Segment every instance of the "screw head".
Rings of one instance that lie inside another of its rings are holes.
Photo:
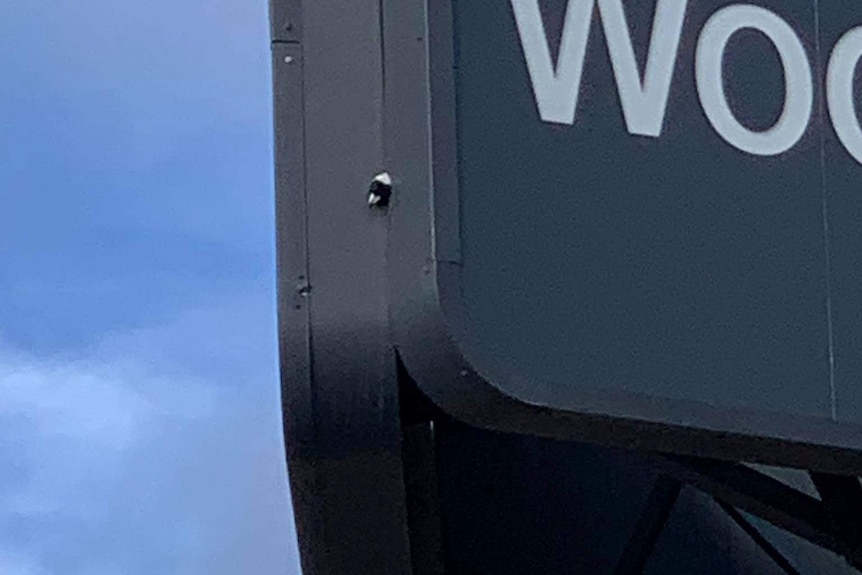
[[[284,62],[287,64],[291,64],[294,62],[294,58],[291,56],[287,56],[284,58]]]

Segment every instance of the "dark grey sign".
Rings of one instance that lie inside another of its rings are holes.
[[[861,91],[856,72],[862,53],[862,4],[835,0],[758,0],[750,5],[716,0],[396,0],[385,7],[386,150],[395,190],[391,207],[390,275],[393,332],[407,371],[440,407],[471,423],[490,428],[630,446],[843,470],[862,467],[862,130],[857,112]]]

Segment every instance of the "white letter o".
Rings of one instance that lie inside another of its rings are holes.
[[[696,79],[698,94],[704,111],[711,125],[723,139],[738,149],[755,155],[770,156],[779,154],[792,148],[804,134],[810,119],[813,105],[813,89],[810,65],[802,43],[790,25],[773,12],[757,6],[737,4],[719,10],[708,21],[701,32],[696,53]],[[777,122],[765,131],[755,132],[740,124],[727,102],[723,80],[723,57],[728,41],[735,32],[748,28],[758,30],[768,37],[779,53],[784,70],[785,84],[785,99],[783,111]]]
[[[862,27],[857,27],[846,33],[837,43],[830,58],[827,74],[827,95],[829,110],[833,126],[842,144],[858,163],[862,163],[862,132],[856,112],[853,97],[854,77],[857,64],[862,54]]]

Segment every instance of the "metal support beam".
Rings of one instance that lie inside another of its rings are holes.
[[[403,450],[404,470],[407,498],[407,508],[410,544],[413,575],[445,575],[438,493],[436,451],[434,443],[434,423],[430,421],[403,427]]]
[[[862,542],[862,485],[857,477],[838,475],[816,472],[811,472],[810,476],[833,522],[833,528],[844,534],[853,541]],[[857,559],[851,563],[858,569],[862,570],[862,562]]]
[[[739,527],[772,559],[774,563],[788,575],[801,575],[801,573],[782,555],[780,551],[765,538],[755,526],[750,523],[740,512],[730,505],[722,501],[716,500],[716,502]]]
[[[373,177],[383,169],[382,121],[383,85],[379,0],[343,0],[329,1],[271,0],[274,93],[279,327],[285,437],[303,571],[307,575],[412,575],[395,355],[389,335],[385,269],[388,228],[386,210],[368,207],[367,192]]]
[[[617,565],[615,575],[640,575],[643,571],[647,561],[678,498],[682,485],[679,481],[660,475],[657,479],[644,509],[624,551]]]
[[[862,540],[854,539],[853,535],[835,527],[835,523],[829,510],[818,500],[789,487],[783,483],[743,465],[690,457],[662,455],[652,459],[662,472],[691,485],[711,495],[718,500],[762,518],[777,526],[845,557],[855,564],[862,561]]]
[[[862,485],[856,477],[836,475],[816,472],[811,472],[810,475],[824,505],[831,515],[837,526],[844,530],[848,530],[857,535],[862,534]]]

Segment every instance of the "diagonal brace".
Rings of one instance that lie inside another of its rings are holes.
[[[616,567],[615,575],[637,575],[641,574],[648,560],[678,498],[682,485],[679,481],[663,475],[659,475],[627,545]]]
[[[656,455],[650,458],[662,473],[691,485],[711,495],[718,500],[760,517],[777,526],[845,557],[855,564],[862,562],[862,540],[855,538],[853,534],[837,526],[827,505],[813,497],[798,491],[771,477],[740,464],[686,456]]]

